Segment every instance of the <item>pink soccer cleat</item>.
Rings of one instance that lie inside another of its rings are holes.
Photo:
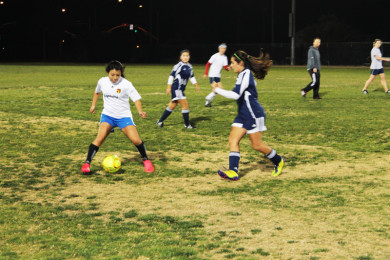
[[[81,169],[81,171],[85,174],[91,173],[90,172],[90,164],[88,163],[84,163]]]
[[[143,161],[143,162],[145,170],[145,172],[149,173],[153,173],[154,171],[155,170],[153,165],[151,161],[150,160],[147,160]]]

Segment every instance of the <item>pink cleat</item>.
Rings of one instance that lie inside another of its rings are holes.
[[[88,163],[84,163],[81,169],[81,171],[85,174],[91,173],[90,172],[90,164]]]
[[[147,160],[143,161],[143,162],[145,170],[145,172],[149,173],[153,173],[154,171],[155,170],[153,165],[151,161],[150,160]]]

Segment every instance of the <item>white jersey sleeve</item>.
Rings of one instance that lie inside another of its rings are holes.
[[[214,63],[216,56],[215,58],[216,54],[215,54],[211,56],[208,62],[212,64],[213,63]]]
[[[228,59],[226,55],[224,61],[223,66],[228,66]]]
[[[132,84],[133,83],[129,82],[130,83],[130,87],[128,89],[128,94],[130,98],[133,102],[135,102],[141,99],[141,97],[137,90],[135,88]]]
[[[95,90],[96,95],[97,94],[102,92],[102,82],[103,78],[101,78],[98,82],[96,87]]]

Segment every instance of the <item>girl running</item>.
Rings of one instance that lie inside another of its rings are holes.
[[[227,44],[223,43],[218,46],[218,52],[211,56],[211,57],[207,63],[204,75],[204,78],[209,77],[210,83],[211,84],[214,82],[219,83],[221,79],[221,71],[223,67],[226,71],[230,71],[230,67],[228,65],[228,60],[226,55],[225,54],[227,48]],[[211,92],[207,97],[206,95],[206,100],[205,107],[211,107],[211,103],[214,98],[217,95],[213,92]]]
[[[383,87],[386,94],[390,92],[388,88],[382,63],[382,61],[390,61],[390,58],[388,58],[382,57],[382,54],[380,48],[383,42],[379,39],[375,39],[373,43],[373,47],[371,51],[371,60],[372,60],[370,68],[371,70],[371,74],[369,78],[366,82],[364,87],[362,91],[364,95],[365,94],[368,94],[367,87],[373,82],[377,75],[379,75],[381,80],[381,83]]]
[[[189,79],[193,85],[195,85],[197,92],[201,91],[194,76],[192,65],[189,63],[190,57],[190,51],[186,49],[180,52],[180,62],[175,65],[170,75],[168,80],[168,84],[166,92],[167,95],[171,95],[171,100],[168,106],[161,117],[157,122],[157,126],[161,128],[164,126],[164,120],[169,117],[169,116],[179,103],[182,108],[182,114],[184,121],[184,127],[188,129],[193,129],[197,127],[191,125],[189,121],[189,105],[184,92]]]
[[[231,92],[218,87],[218,84],[214,83],[212,87],[214,92],[228,98],[236,100],[238,105],[238,114],[233,123],[229,139],[230,150],[229,159],[229,170],[219,170],[218,173],[222,178],[226,178],[230,180],[239,180],[238,172],[240,156],[239,142],[248,133],[252,146],[252,148],[264,154],[274,163],[275,167],[271,176],[278,176],[282,171],[285,160],[280,156],[270,147],[262,142],[262,132],[267,130],[265,123],[265,116],[264,109],[257,100],[258,96],[255,79],[264,79],[272,64],[268,54],[264,55],[261,53],[259,57],[254,57],[239,49],[231,58],[231,67],[234,72],[238,74],[235,86]],[[251,70],[254,73],[253,77]]]
[[[123,132],[137,148],[143,160],[144,167],[146,172],[150,173],[154,172],[154,167],[147,155],[145,146],[139,135],[132,118],[132,114],[130,109],[129,98],[134,102],[139,115],[143,118],[146,118],[146,112],[142,111],[141,97],[130,81],[124,79],[124,66],[118,61],[112,61],[106,66],[107,77],[104,77],[99,80],[94,94],[90,112],[95,114],[95,107],[101,93],[103,93],[103,99],[104,107],[102,112],[101,119],[97,136],[94,141],[90,144],[86,160],[81,169],[82,172],[86,174],[90,173],[90,164],[93,158],[108,135],[115,127],[119,127]]]

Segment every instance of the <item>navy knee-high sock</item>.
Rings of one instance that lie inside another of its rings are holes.
[[[268,159],[270,159],[275,165],[279,165],[280,161],[282,160],[281,156],[278,155],[275,150],[271,149],[273,150],[267,155],[266,155]]]
[[[240,158],[240,153],[238,152],[230,152],[229,155],[229,170],[232,170],[238,173],[239,164]]]
[[[165,119],[169,117],[169,116],[172,112],[172,110],[167,107],[163,114],[159,120],[159,122],[163,122]]]
[[[182,110],[182,114],[184,121],[184,122],[186,126],[189,126],[189,110]]]

